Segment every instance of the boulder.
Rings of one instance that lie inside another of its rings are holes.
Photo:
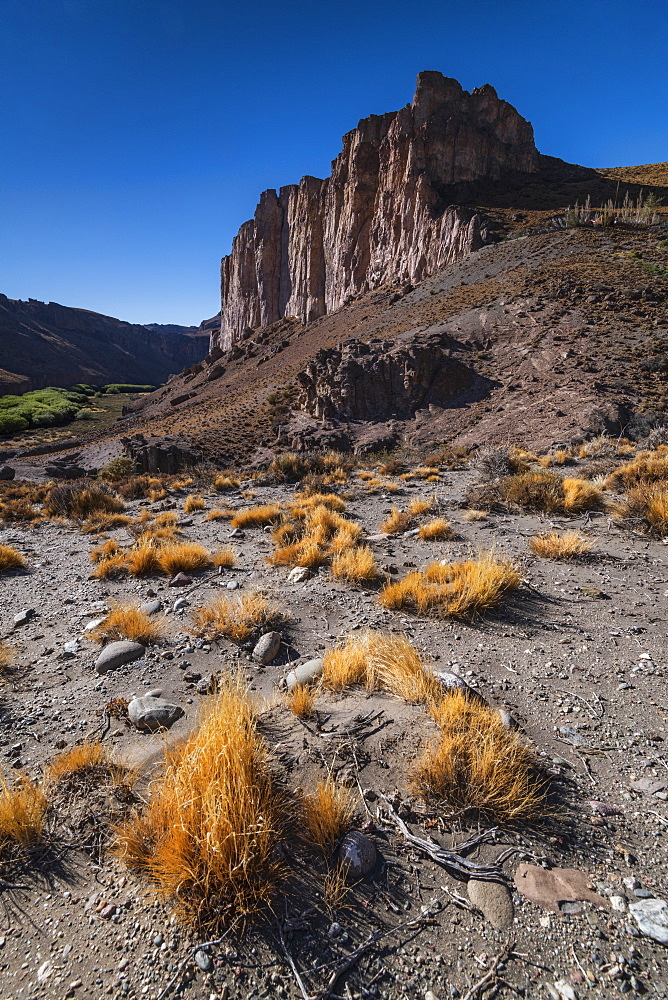
[[[377,852],[374,842],[359,831],[350,831],[341,842],[338,854],[341,865],[346,868],[350,879],[357,879],[365,877],[375,866],[377,862]]]
[[[272,631],[262,635],[253,649],[252,658],[254,661],[262,665],[268,665],[277,656],[281,646],[282,638],[278,632]]]
[[[153,732],[157,730],[170,728],[173,723],[183,716],[184,712],[182,708],[168,701],[149,692],[148,694],[131,700],[128,706],[128,717],[136,728],[143,731]]]
[[[95,669],[98,674],[102,675],[125,664],[141,657],[145,652],[145,648],[142,644],[128,640],[120,640],[106,645],[102,650],[95,663]]]
[[[7,465],[0,464],[0,480],[5,481],[13,480],[15,477],[15,469]]]
[[[306,685],[311,684],[318,680],[322,674],[324,662],[322,658],[315,658],[300,664],[287,675],[286,682],[287,690],[290,691],[297,685]]]

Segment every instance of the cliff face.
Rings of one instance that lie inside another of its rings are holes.
[[[221,333],[212,335],[212,345],[226,350],[246,332],[293,314],[306,323],[340,307],[351,296],[390,281],[420,281],[435,270],[482,246],[489,237],[484,219],[471,210],[451,205],[453,186],[482,179],[496,180],[507,172],[535,173],[539,165],[531,126],[488,85],[468,93],[455,81],[433,71],[419,74],[414,102],[399,111],[364,119],[343,138],[343,150],[333,162],[331,176],[324,180],[306,176],[299,184],[263,192],[254,218],[241,228],[221,266]]]
[[[172,333],[163,333],[86,310],[32,300],[14,300],[0,294],[0,354],[5,372],[0,374],[0,384],[10,385],[9,391],[25,391],[50,385],[66,386],[78,382],[101,384],[110,382],[151,383],[163,382],[173,373],[202,360],[209,348],[207,335],[182,336]]]

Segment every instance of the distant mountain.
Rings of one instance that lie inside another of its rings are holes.
[[[22,392],[51,385],[64,386],[78,382],[101,384],[110,382],[163,383],[170,375],[202,360],[209,351],[209,331],[196,328],[154,324],[147,326],[132,324],[87,310],[67,307],[54,302],[44,303],[34,299],[15,301],[0,293],[0,392]]]

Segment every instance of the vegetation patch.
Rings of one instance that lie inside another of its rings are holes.
[[[593,540],[575,531],[567,531],[560,535],[558,532],[549,532],[541,533],[529,539],[528,545],[531,551],[542,558],[557,560],[569,560],[586,554],[590,552],[594,544]]]

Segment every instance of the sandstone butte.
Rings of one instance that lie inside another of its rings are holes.
[[[481,247],[488,239],[488,222],[473,210],[452,204],[452,186],[481,179],[495,180],[509,172],[533,174],[539,165],[532,126],[488,84],[469,93],[455,80],[433,71],[419,73],[414,101],[397,112],[368,116],[343,137],[343,149],[333,162],[331,176],[323,180],[306,175],[298,184],[263,192],[253,219],[243,224],[221,266],[221,330],[212,334],[212,346],[226,350],[249,331],[293,315],[306,324],[341,307],[353,296],[392,281],[419,282],[438,269]]]

